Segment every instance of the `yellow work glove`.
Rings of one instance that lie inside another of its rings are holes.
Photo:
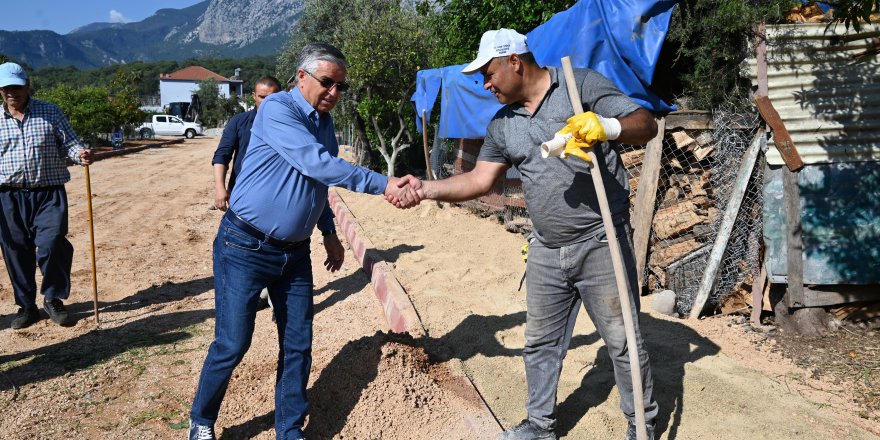
[[[602,121],[595,113],[590,111],[570,117],[567,121],[567,126],[563,130],[570,127],[570,131],[579,142],[588,143],[591,147],[595,142],[608,140]]]
[[[567,119],[567,125],[555,134],[553,139],[541,143],[541,154],[543,158],[558,157],[565,159],[570,155],[576,156],[585,161],[590,161],[587,149],[592,147],[597,142],[617,139],[621,131],[621,124],[617,119],[601,117],[592,112],[586,112]]]
[[[567,121],[567,125],[558,133],[563,134],[571,134],[572,136],[567,142],[564,150],[566,155],[572,155],[585,161],[590,162],[586,149],[591,148],[596,142],[608,140],[603,126],[595,113],[591,112],[586,112],[571,117]]]

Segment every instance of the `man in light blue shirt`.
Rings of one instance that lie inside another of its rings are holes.
[[[332,212],[327,202],[328,186],[341,186],[354,191],[390,195],[397,192],[396,180],[339,159],[333,121],[329,113],[349,86],[345,81],[347,64],[342,53],[329,44],[313,43],[303,48],[296,74],[297,86],[287,93],[275,93],[264,100],[252,126],[250,143],[228,209],[221,222],[213,249],[216,318],[215,339],[208,350],[192,407],[189,439],[215,439],[214,425],[233,370],[243,358],[251,342],[260,290],[267,287],[274,307],[280,343],[278,374],[275,397],[275,438],[287,440],[303,439],[302,429],[308,410],[306,392],[311,362],[313,307],[313,286],[309,239],[316,224],[322,232],[327,258],[323,265],[332,273],[340,268],[344,257],[344,249],[335,232]],[[396,196],[405,198],[415,196],[410,193]]]

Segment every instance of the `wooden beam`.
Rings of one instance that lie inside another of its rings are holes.
[[[699,112],[690,111],[686,112],[672,112],[666,115],[665,120],[665,124],[666,130],[680,129],[693,130],[705,130],[714,128],[714,123],[711,114],[705,111]]]
[[[804,164],[781,118],[770,100],[768,96],[755,96],[754,99],[761,116],[773,132],[774,143],[787,167],[791,171],[796,171],[802,168]]]
[[[759,327],[762,325],[760,319],[762,311],[765,287],[768,287],[769,281],[767,271],[762,263],[759,274],[752,284],[752,309],[750,318],[751,324],[755,327]]]
[[[812,286],[804,286],[804,307],[819,307],[843,304],[861,301],[877,301],[880,297],[880,291],[877,284],[871,285],[834,285]]]
[[[801,231],[801,210],[798,180],[798,174],[783,168],[783,199],[786,222],[787,271],[787,293],[785,297],[786,305],[790,308],[804,307],[806,303],[804,296],[803,273],[803,251]]]
[[[644,271],[645,273],[647,251],[653,219],[659,175],[661,167],[661,160],[664,134],[665,130],[665,118],[661,118],[657,121],[658,129],[657,135],[647,143],[640,173],[639,185],[634,203],[633,234],[634,248],[638,277],[639,289],[645,285]]]
[[[690,318],[695,319],[699,317],[711,291],[715,286],[720,265],[724,254],[737,216],[758,156],[762,146],[766,144],[765,133],[764,129],[759,129],[755,135],[750,146],[744,154],[730,198],[724,212],[717,236],[714,243],[698,290],[690,314]]]
[[[430,163],[428,141],[427,134],[427,130],[426,109],[422,109],[421,120],[422,118],[422,129],[423,147],[426,166],[426,176],[427,180],[434,180],[435,178],[433,175]]]

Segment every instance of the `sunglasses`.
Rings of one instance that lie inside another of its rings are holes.
[[[350,88],[350,84],[345,82],[335,82],[331,79],[327,78],[318,78],[310,72],[306,70],[302,70],[306,73],[317,81],[318,81],[321,86],[329,91],[336,87],[339,92],[347,92]]]

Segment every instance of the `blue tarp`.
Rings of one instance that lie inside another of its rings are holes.
[[[598,71],[614,82],[621,90],[647,109],[661,114],[675,109],[646,88],[652,81],[656,62],[668,29],[669,20],[676,1],[672,0],[581,0],[567,10],[556,14],[549,20],[527,34],[527,43],[539,64],[559,67],[562,56],[570,56],[574,67],[588,67]],[[460,72],[462,65],[426,70],[418,72],[417,89],[412,98],[417,114],[417,129],[421,132],[421,111],[425,108],[429,119],[438,91],[442,91],[439,136],[445,138],[483,138],[490,119],[501,106],[490,92],[482,90],[482,78],[480,74],[465,75]]]

